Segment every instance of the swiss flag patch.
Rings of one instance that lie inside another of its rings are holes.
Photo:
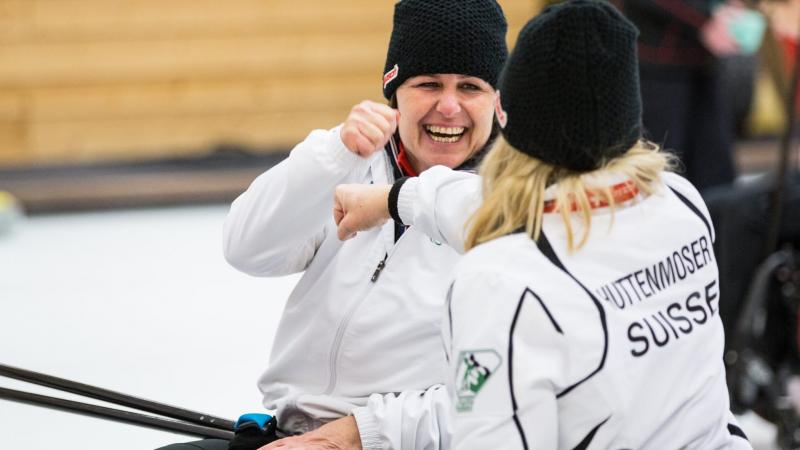
[[[384,90],[388,84],[393,80],[397,78],[399,72],[399,68],[397,64],[395,64],[393,68],[384,75],[383,80],[383,84]]]

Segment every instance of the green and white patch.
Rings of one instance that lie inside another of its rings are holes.
[[[468,350],[460,352],[459,357],[459,363],[456,375],[456,394],[458,398],[456,409],[459,412],[467,412],[472,411],[474,400],[492,374],[497,370],[503,360],[496,351],[491,349],[482,349],[480,350]]]

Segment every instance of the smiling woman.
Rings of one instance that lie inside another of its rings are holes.
[[[397,106],[399,113],[399,134],[410,163],[417,174],[435,165],[442,165],[452,168],[457,167],[483,148],[489,140],[493,126],[493,109],[496,96],[495,90],[489,83],[478,77],[453,74],[426,74],[407,79],[396,91]]]
[[[273,445],[289,448],[308,448],[311,443],[332,441],[347,448],[432,448],[449,442],[442,372],[431,368],[443,367],[439,326],[445,291],[444,276],[456,262],[458,254],[412,229],[389,223],[374,233],[363,233],[342,244],[337,238],[337,228],[330,219],[334,189],[338,183],[380,184],[416,174],[438,164],[463,169],[473,166],[492,137],[495,85],[507,53],[505,34],[508,25],[496,0],[404,0],[395,5],[394,23],[383,76],[383,95],[390,105],[366,100],[354,106],[340,127],[313,131],[282,163],[258,177],[248,190],[233,203],[225,231],[226,257],[233,266],[252,275],[269,276],[306,270],[292,297],[292,308],[285,309],[269,368],[259,381],[266,407],[276,409],[281,431],[302,436],[283,439]],[[396,320],[400,310],[405,320]]]

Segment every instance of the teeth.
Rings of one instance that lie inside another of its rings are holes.
[[[464,133],[465,129],[464,127],[445,127],[430,125],[426,125],[425,127],[429,132],[446,135],[455,136],[459,136]]]
[[[460,138],[460,136],[446,137],[442,137],[434,135],[429,135],[433,141],[437,142],[448,143],[452,143],[457,142]]]

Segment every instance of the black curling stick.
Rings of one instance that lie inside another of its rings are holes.
[[[11,366],[0,364],[0,376],[3,376],[68,392],[123,406],[129,407],[192,423],[225,431],[232,432],[234,428],[234,422],[229,420],[198,412],[172,406],[97,387]]]
[[[126,423],[164,431],[171,431],[203,438],[216,438],[229,440],[233,438],[234,433],[216,428],[133,412],[84,403],[0,387],[0,399],[12,400],[22,403],[85,415],[103,419]]]

